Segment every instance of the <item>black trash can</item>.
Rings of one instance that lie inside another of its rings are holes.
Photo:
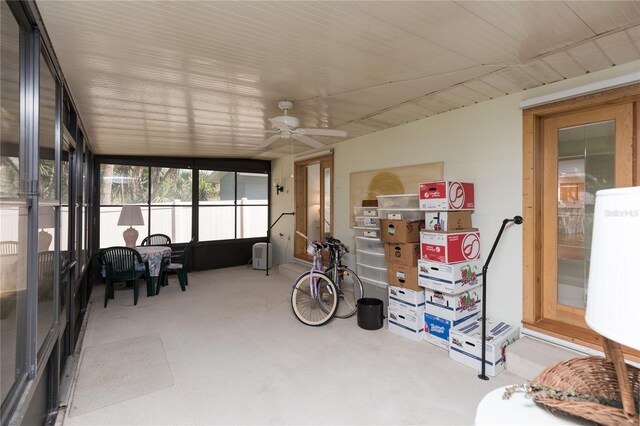
[[[357,309],[358,327],[368,330],[376,330],[382,328],[384,322],[383,307],[383,303],[380,299],[370,298],[362,298],[357,301]]]

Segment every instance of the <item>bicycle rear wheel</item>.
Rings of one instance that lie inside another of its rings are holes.
[[[363,297],[363,286],[361,280],[353,270],[345,266],[340,266],[338,269],[338,277],[333,277],[338,288],[339,298],[338,308],[335,315],[338,318],[348,318],[354,315],[357,311],[357,300]]]
[[[291,303],[293,311],[296,317],[303,323],[310,326],[319,326],[328,322],[335,314],[339,304],[339,294],[336,286],[330,278],[321,272],[313,272],[313,280],[317,280],[317,287],[318,291],[316,297],[313,297],[311,290],[312,282],[311,273],[307,272],[299,277],[294,284],[291,295]]]

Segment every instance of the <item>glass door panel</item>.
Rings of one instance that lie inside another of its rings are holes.
[[[633,158],[630,127],[633,116],[631,105],[622,105],[545,119],[543,123],[544,141],[543,209],[543,252],[545,267],[543,271],[543,317],[549,319],[585,328],[584,315],[586,300],[595,194],[597,190],[632,185]]]
[[[558,194],[557,217],[558,227],[557,272],[558,290],[557,297],[558,303],[583,309],[586,307],[586,294],[588,278],[591,238],[595,192],[601,189],[615,187],[615,122],[610,120],[602,122],[558,129]]]

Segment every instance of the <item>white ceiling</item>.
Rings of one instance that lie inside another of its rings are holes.
[[[309,149],[306,145],[282,139],[266,149],[257,147],[270,135],[268,118],[281,114],[276,103],[284,98],[295,102],[290,114],[299,118],[302,127],[326,127],[345,130],[352,138],[500,96],[640,59],[640,1],[515,1],[511,2],[441,1],[409,2],[253,1],[58,1],[38,1],[38,7],[96,154],[261,158],[270,159]],[[328,145],[341,139],[317,138]]]

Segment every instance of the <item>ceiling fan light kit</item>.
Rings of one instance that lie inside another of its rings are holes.
[[[278,107],[283,111],[283,115],[277,117],[269,118],[272,128],[266,132],[276,132],[276,134],[266,139],[259,147],[265,148],[280,138],[288,139],[292,138],[314,148],[324,147],[324,144],[308,136],[311,135],[337,137],[346,137],[347,133],[341,130],[310,128],[300,128],[298,118],[288,115],[288,111],[293,107],[293,102],[285,100],[278,102]]]

